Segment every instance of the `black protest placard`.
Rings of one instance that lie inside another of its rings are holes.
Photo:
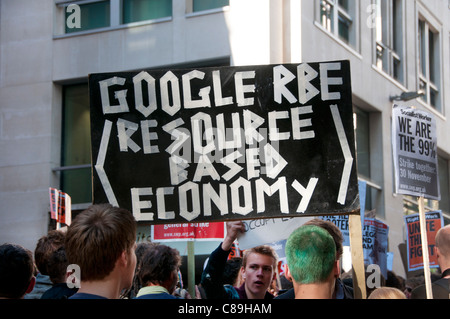
[[[157,223],[175,223],[277,217],[287,217],[351,213],[357,211],[359,207],[350,76],[350,65],[348,61],[252,66],[159,70],[94,74],[89,75],[93,171],[93,203],[106,202],[129,209],[137,219]]]

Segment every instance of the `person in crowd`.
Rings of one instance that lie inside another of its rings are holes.
[[[420,275],[412,277],[406,279],[405,282],[405,287],[404,292],[408,300],[409,299],[411,298],[412,289],[413,290],[417,287],[424,284],[424,277],[423,275]]]
[[[15,244],[6,243],[0,246],[0,299],[23,299],[24,296],[32,291],[35,284],[33,255],[31,251],[19,245]]]
[[[200,289],[201,288],[197,285],[194,286],[194,295],[190,295],[192,294],[185,288],[184,288],[182,271],[178,270],[178,281],[176,285],[175,289],[172,295],[180,299],[206,299],[206,298]]]
[[[226,286],[226,284],[233,286],[231,287],[239,287],[243,284],[242,279],[240,274],[240,270],[242,265],[242,257],[234,257],[229,259],[228,258],[223,274],[223,282]]]
[[[343,236],[340,230],[333,222],[325,220],[319,218],[315,218],[306,222],[305,225],[313,225],[321,227],[327,231],[332,237],[335,243],[336,249],[336,260],[339,268],[339,262],[342,256],[343,252]],[[333,299],[354,299],[353,288],[345,283],[337,276],[336,277],[335,291],[333,293]],[[293,288],[291,288],[286,291],[278,295],[275,299],[295,299],[295,293]],[[340,274],[340,268],[339,271]]]
[[[276,253],[270,246],[264,245],[254,247],[245,251],[242,259],[242,265],[240,269],[240,273],[244,283],[238,287],[234,287],[228,284],[224,286],[224,281],[223,274],[232,245],[239,234],[245,232],[245,227],[242,221],[226,222],[227,233],[222,243],[211,254],[209,258],[208,263],[203,272],[202,277],[201,284],[206,293],[207,299],[273,299],[274,296],[267,291],[275,275],[278,257]]]
[[[405,294],[399,289],[398,288],[385,286],[386,287],[380,287],[373,290],[370,294],[368,298],[369,299],[407,299]]]
[[[450,299],[450,224],[438,230],[435,238],[436,244],[434,248],[437,257],[437,261],[442,272],[441,279],[437,280],[432,283],[432,291],[433,299]],[[424,284],[415,288],[411,293],[411,299],[427,299],[426,287]]]
[[[394,271],[390,270],[388,270],[387,273],[387,277],[385,283],[387,287],[393,287],[403,291],[405,290],[405,281],[402,277],[397,275]]]
[[[58,230],[51,230],[45,235],[40,238],[37,243],[34,252],[34,258],[37,270],[36,276],[36,283],[33,291],[25,296],[25,299],[37,299],[41,298],[44,292],[52,288],[53,284],[48,274],[47,267],[50,257],[53,253],[55,251],[64,245],[65,236],[65,232]]]
[[[142,283],[140,281],[138,274],[139,272],[142,259],[146,252],[153,247],[157,243],[147,242],[142,242],[137,244],[135,252],[137,261],[136,263],[135,276],[134,274],[133,284],[131,288],[123,294],[123,297],[129,299],[134,299],[142,287]]]
[[[274,299],[283,299],[282,295],[288,292],[291,293],[292,291],[292,297],[286,298],[287,299],[294,299],[295,295],[293,287],[292,281],[286,278],[285,274],[284,274],[280,276],[280,285],[278,293],[278,296]]]
[[[131,289],[136,265],[136,222],[132,214],[128,210],[107,204],[99,204],[91,206],[74,218],[67,231],[65,243],[66,252],[69,264],[77,264],[80,271],[80,287],[77,293],[73,295],[68,299],[118,299],[123,289]]]
[[[177,297],[173,296],[178,280],[178,271],[181,264],[181,257],[178,250],[165,245],[155,245],[146,251],[142,258],[137,276],[142,284],[142,287],[137,294],[136,299],[177,299]]]
[[[68,298],[77,292],[78,288],[75,287],[71,288],[68,286],[66,281],[67,277],[67,268],[69,264],[67,260],[66,254],[64,246],[60,247],[60,248],[53,252],[48,261],[47,268],[47,272],[53,284],[52,288],[48,289],[42,296],[41,299],[66,299]]]
[[[286,276],[292,278],[295,294],[295,299],[332,299],[336,283],[336,278],[339,274],[338,262],[336,259],[336,248],[335,243],[332,237],[326,230],[321,227],[313,225],[303,225],[294,231],[289,237],[286,243]]]

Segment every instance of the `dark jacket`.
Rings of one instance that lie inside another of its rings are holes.
[[[450,279],[446,278],[442,278],[432,283],[432,291],[433,299],[450,299]],[[426,288],[425,284],[417,287],[412,291],[411,295],[411,299],[427,299]]]
[[[353,288],[346,285],[339,279],[336,279],[336,294],[335,299],[354,299],[353,290]],[[293,288],[290,289],[284,293],[274,298],[277,299],[295,299],[295,293]]]
[[[74,294],[79,290],[76,288],[69,288],[66,283],[57,283],[59,284],[54,284],[53,287],[44,292],[44,293],[41,297],[41,299],[66,299]]]

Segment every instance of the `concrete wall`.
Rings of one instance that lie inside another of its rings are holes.
[[[6,0],[0,2],[0,171],[0,242],[12,241],[34,249],[37,239],[47,231],[48,193],[51,177],[52,155],[52,113],[53,97],[52,66],[53,44],[52,37],[53,3],[49,1]]]

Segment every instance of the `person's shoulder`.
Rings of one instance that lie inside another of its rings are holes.
[[[140,296],[135,298],[136,299],[179,299],[177,297],[167,293],[160,293],[156,294],[144,294]]]
[[[294,288],[292,288],[288,290],[281,294],[280,294],[273,299],[295,299],[295,295]]]
[[[56,284],[51,288],[46,291],[41,297],[41,299],[66,299],[73,295],[77,292],[78,289],[74,288],[70,288],[64,283],[59,283],[57,284]]]
[[[432,283],[432,289],[433,299],[448,299],[450,298],[449,293],[450,295],[450,280],[448,279],[440,279]],[[427,299],[426,285],[421,285],[417,287],[411,292],[411,299]]]
[[[236,288],[229,284],[224,284],[226,285],[223,285],[226,297],[228,298],[226,299],[240,299],[240,296]]]
[[[108,299],[108,298],[101,296],[93,294],[85,293],[75,293],[75,294],[69,297],[69,299]]]
[[[412,290],[411,295],[411,299],[422,299],[426,298],[426,289],[425,285],[420,285],[418,286]]]
[[[438,280],[434,282],[433,282],[432,286],[433,292],[433,298],[436,299],[450,299],[450,279],[446,278],[442,278]]]
[[[49,289],[52,288],[53,284],[50,279],[49,276],[38,273],[36,277],[36,281],[35,285],[33,289],[30,293],[25,295],[24,299],[40,299],[45,292]]]

